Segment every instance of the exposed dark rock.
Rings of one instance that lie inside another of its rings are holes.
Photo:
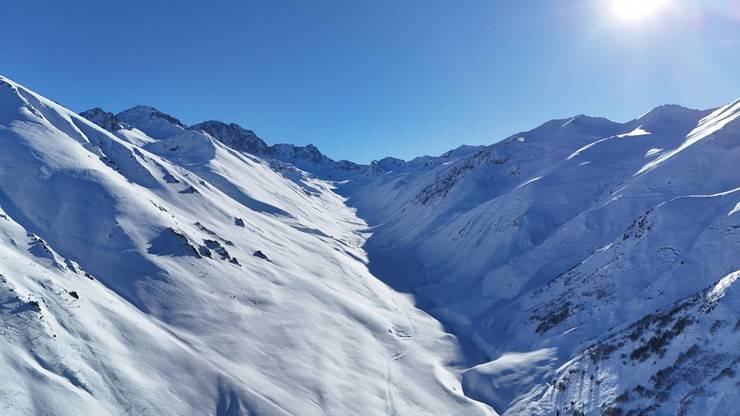
[[[258,250],[253,253],[253,256],[257,257],[264,260],[270,261],[270,260],[267,255],[266,255],[260,250]]]

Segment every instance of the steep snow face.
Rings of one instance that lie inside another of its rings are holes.
[[[296,174],[281,176],[263,161],[230,148],[203,131],[162,128],[166,119],[143,107],[120,118],[136,127],[141,146],[104,130],[89,121],[11,81],[0,78],[0,269],[0,314],[2,319],[0,357],[2,404],[8,414],[110,415],[245,414],[275,415],[420,414],[495,414],[491,409],[464,396],[457,371],[449,365],[462,360],[454,338],[444,333],[438,322],[414,307],[412,300],[388,287],[369,273],[363,245],[367,237],[366,226],[325,181]]]

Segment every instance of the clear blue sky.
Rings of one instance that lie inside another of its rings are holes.
[[[668,3],[645,18],[627,19],[612,10],[613,0],[478,0],[370,0],[169,1],[15,0],[2,4],[0,72],[77,111],[97,106],[116,112],[136,104],[150,104],[191,124],[209,118],[237,123],[254,130],[268,142],[313,143],[330,156],[364,162],[387,155],[408,158],[423,154],[438,154],[461,144],[489,144],[549,119],[584,113],[626,121],[664,102],[704,108],[721,105],[740,96],[740,3],[736,0],[648,0]]]

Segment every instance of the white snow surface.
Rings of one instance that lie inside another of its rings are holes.
[[[13,414],[62,414],[367,415],[371,414],[644,415],[735,414],[740,343],[740,296],[736,287],[740,264],[740,101],[706,112],[668,104],[625,124],[588,116],[554,120],[490,146],[462,146],[437,157],[425,156],[408,161],[388,158],[365,165],[329,159],[313,146],[266,145],[252,131],[214,121],[188,128],[174,118],[144,105],[116,115],[124,129],[97,113],[113,129],[111,133],[15,83],[5,79],[0,86],[0,257],[0,299],[5,346],[0,351],[0,396]]]

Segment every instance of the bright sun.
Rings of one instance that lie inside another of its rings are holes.
[[[660,11],[667,1],[668,0],[611,0],[611,5],[612,11],[617,18],[627,21],[639,21],[654,15]]]

